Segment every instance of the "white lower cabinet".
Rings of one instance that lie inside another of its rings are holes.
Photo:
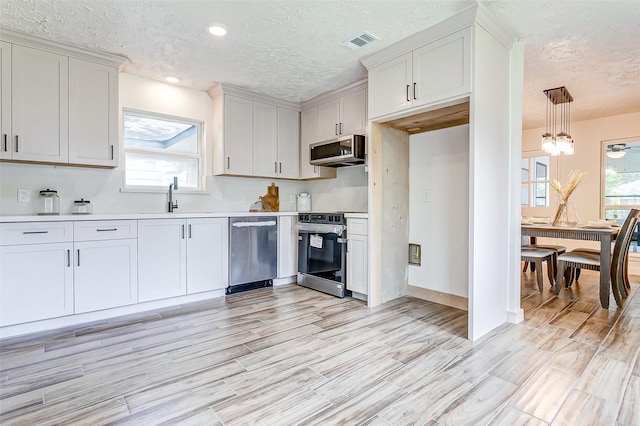
[[[150,220],[138,220],[138,302],[143,302],[184,295],[186,294],[186,221],[182,219],[152,219]]]
[[[297,221],[295,216],[280,216],[278,219],[278,250],[277,257],[278,261],[277,272],[277,278],[283,278],[293,276],[297,274],[297,246],[298,242],[296,228]]]
[[[133,239],[124,239],[120,240],[74,242],[74,285],[75,313],[83,313],[97,310],[117,307],[137,303],[137,241]]]
[[[73,297],[73,274],[72,255],[73,245],[70,241],[63,243],[14,245],[0,247],[0,326],[5,326],[23,323],[74,314]]]
[[[188,219],[187,224],[187,294],[224,289],[228,286],[228,218],[203,218],[201,219]]]
[[[347,289],[351,291],[366,295],[368,294],[368,269],[368,220],[359,218],[355,219],[347,218],[347,225],[348,243],[347,248]]]
[[[140,302],[160,299],[226,288],[228,283],[228,222],[226,218],[201,219],[164,219],[140,220],[138,227],[138,294]]]

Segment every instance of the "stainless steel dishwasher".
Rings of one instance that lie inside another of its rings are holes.
[[[273,216],[231,217],[229,221],[229,243],[230,247],[229,264],[229,286],[226,292],[228,294],[273,285],[273,280],[277,275],[277,217]]]

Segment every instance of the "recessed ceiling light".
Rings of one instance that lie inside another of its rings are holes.
[[[209,33],[213,34],[213,35],[221,37],[227,34],[227,29],[225,25],[219,24],[216,23],[209,26],[208,29]]]
[[[180,82],[181,80],[182,79],[176,76],[165,76],[165,81],[169,82],[170,83],[176,84]]]

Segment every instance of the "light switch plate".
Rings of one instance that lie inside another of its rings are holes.
[[[29,189],[18,189],[17,192],[17,202],[20,203],[28,203],[30,202],[30,198],[31,192]]]

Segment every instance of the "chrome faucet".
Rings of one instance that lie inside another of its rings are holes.
[[[172,212],[176,209],[178,208],[177,200],[173,203],[173,190],[178,190],[178,179],[179,178],[175,177],[173,179],[173,183],[169,185],[169,195],[168,208],[168,212]]]

